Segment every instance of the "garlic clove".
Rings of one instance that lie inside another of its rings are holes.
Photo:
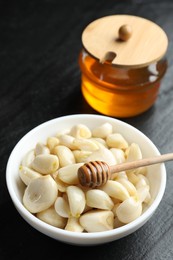
[[[94,208],[100,209],[111,210],[113,208],[114,204],[113,202],[106,192],[103,191],[98,189],[91,189],[93,190],[88,190],[86,193],[86,204],[91,207]]]
[[[61,216],[65,218],[68,218],[70,215],[70,210],[68,202],[64,199],[66,198],[61,197],[57,197],[57,198],[54,204],[55,211]]]
[[[59,160],[60,167],[63,167],[70,164],[74,164],[76,162],[75,159],[73,152],[67,147],[63,145],[59,145],[55,147],[52,152],[53,154],[58,155],[56,156],[60,159]]]
[[[32,179],[38,178],[38,177],[42,176],[41,174],[33,170],[28,167],[24,166],[21,165],[19,168],[19,175],[21,179],[25,184],[26,185],[28,185]]]
[[[115,148],[122,149],[124,150],[128,148],[128,142],[126,140],[121,134],[117,133],[113,133],[109,135],[108,135],[106,139],[106,142],[109,148]]]
[[[134,143],[132,143],[127,149],[125,153],[127,163],[128,162],[137,160],[142,159],[142,153],[140,148],[138,144]]]
[[[78,218],[84,210],[85,208],[86,202],[85,195],[81,188],[80,188],[76,186],[68,186],[66,191],[67,193],[69,204],[71,215],[72,216]]]
[[[98,150],[93,152],[91,155],[86,158],[85,162],[96,161],[103,161],[107,163],[108,165],[112,165],[116,164],[116,162],[115,158],[109,149],[105,148],[99,148]]]
[[[68,220],[64,218],[59,215],[58,215],[53,206],[51,206],[51,207],[47,209],[40,212],[36,213],[36,217],[48,224],[49,224],[56,227],[61,228],[63,229],[66,225],[67,221]]]
[[[100,187],[100,189],[106,192],[109,196],[114,198],[123,201],[130,197],[130,196],[126,188],[120,183],[116,181],[110,180],[108,180],[107,183]]]
[[[122,223],[126,223],[126,224],[131,222],[137,218],[142,214],[142,203],[138,200],[132,197],[131,197],[125,200],[118,206],[116,210],[116,214],[118,218]]]
[[[26,208],[32,213],[36,213],[44,210],[48,208],[53,205],[57,197],[58,191],[57,185],[53,178],[49,175],[45,175],[47,176],[43,176],[33,179],[26,188],[24,194],[23,199],[23,203]]]
[[[128,179],[123,178],[119,178],[115,180],[120,183],[125,187],[128,192],[130,196],[137,196],[137,191],[135,187]]]
[[[45,145],[39,142],[36,144],[35,150],[35,154],[36,156],[42,154],[50,154],[50,152],[49,148]]]
[[[91,136],[91,131],[86,125],[82,124],[78,124],[76,125],[71,128],[70,135],[71,135],[76,138],[90,138]]]
[[[113,126],[109,123],[107,122],[97,127],[92,130],[92,136],[95,137],[104,138],[102,139],[106,138],[109,134],[112,134],[113,130]]]
[[[56,155],[48,154],[42,154],[37,156],[36,156],[31,165],[34,170],[42,174],[50,174],[54,172],[58,169],[59,165],[59,160],[57,156]]]
[[[77,184],[79,184],[78,173],[77,174],[79,167],[80,167],[85,163],[77,163],[75,164],[71,164],[63,167],[58,170],[58,178],[65,183],[72,185]]]
[[[85,213],[81,216],[80,215],[79,221],[80,225],[88,232],[99,232],[103,231],[112,230],[114,226],[114,215],[112,211],[106,210],[101,210],[97,209],[95,210],[91,210]]]

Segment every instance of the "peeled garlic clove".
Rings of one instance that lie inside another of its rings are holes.
[[[48,147],[51,152],[55,146],[56,147],[59,143],[60,142],[59,139],[53,136],[52,137],[48,137],[47,140],[47,147]]]
[[[68,202],[62,197],[58,197],[55,202],[54,205],[55,210],[61,217],[68,218],[70,215],[70,210]]]
[[[116,210],[116,214],[118,218],[122,223],[126,223],[126,224],[131,222],[137,218],[142,214],[142,203],[140,201],[136,201],[133,197],[131,197],[125,200],[118,206]]]
[[[31,165],[33,169],[40,173],[45,174],[50,174],[54,172],[58,169],[59,165],[59,160],[57,156],[56,155],[48,154],[43,154],[36,156]]]
[[[91,136],[91,131],[86,125],[82,124],[78,124],[76,125],[71,128],[70,135],[74,136],[76,138],[90,138]]]
[[[77,148],[74,143],[73,144],[75,138],[73,136],[66,134],[62,135],[59,136],[60,145],[63,145],[67,147],[72,150],[78,149]]]
[[[38,178],[38,177],[42,176],[41,174],[33,170],[28,167],[24,166],[21,165],[19,169],[19,175],[21,179],[25,184],[26,185],[28,185],[32,179]]]
[[[31,164],[35,157],[35,152],[33,148],[31,151],[30,149],[29,153],[28,151],[22,160],[21,165],[23,166],[30,167]]]
[[[67,219],[64,218],[59,215],[58,215],[53,206],[51,206],[51,207],[47,209],[40,212],[36,213],[36,217],[45,222],[46,223],[59,228],[64,228],[67,222]]]
[[[126,161],[128,162],[137,160],[142,159],[142,153],[140,148],[138,144],[134,143],[132,143],[127,149],[125,153],[126,155]]]
[[[52,153],[58,156],[59,160],[60,167],[63,167],[70,164],[74,164],[75,162],[75,158],[73,152],[67,147],[63,145],[59,145],[57,146],[53,149]]]
[[[110,151],[109,149],[105,148],[100,148],[96,151],[95,151],[89,156],[87,158],[85,161],[85,162],[96,161],[103,161],[107,163],[108,165],[112,165],[116,164],[116,161],[113,155]]]
[[[92,130],[92,136],[94,137],[105,138],[108,136],[106,135],[112,134],[113,128],[111,124],[107,122],[97,127]]]
[[[39,142],[39,143],[36,144],[35,150],[35,154],[36,156],[42,154],[50,154],[50,152],[49,148],[45,145]]]
[[[76,163],[80,163],[85,161],[88,156],[92,154],[92,152],[90,151],[84,151],[78,150],[74,150],[73,152],[76,162]]]
[[[130,196],[126,188],[120,183],[116,181],[110,180],[108,180],[107,183],[100,187],[100,189],[106,192],[109,196],[120,200],[123,201],[130,197]]]
[[[123,150],[116,148],[110,148],[110,150],[113,154],[116,160],[116,162],[117,164],[125,162],[125,155]]]
[[[149,186],[147,184],[146,186],[142,186],[137,189],[137,191],[138,197],[141,202],[144,202],[146,199],[147,198],[150,196],[149,190]]]
[[[69,219],[68,217],[67,225],[66,223],[65,230],[66,230],[74,232],[83,232],[84,228],[80,225],[79,220],[79,219],[74,217],[70,217]]]
[[[118,133],[115,133],[108,135],[106,139],[106,144],[107,142],[108,147],[113,148],[123,149],[127,149],[128,148],[128,144],[124,137],[120,134]]]
[[[119,178],[115,180],[120,183],[125,187],[128,192],[130,196],[136,196],[137,195],[137,191],[135,187],[128,179],[123,178]]]
[[[75,138],[73,142],[74,146],[78,148],[76,149],[87,151],[94,151],[98,150],[99,146],[93,141],[90,139]]]
[[[84,211],[86,202],[85,197],[85,195],[83,191],[79,187],[75,186],[68,186],[66,191],[67,193],[69,204],[71,215],[72,216],[78,218],[81,214]]]
[[[79,221],[80,225],[88,232],[99,232],[103,231],[112,230],[114,225],[114,215],[112,211],[106,210],[101,210],[97,209],[95,210],[91,210],[87,212],[80,216]]]
[[[48,208],[53,205],[57,197],[58,191],[57,185],[56,183],[50,175],[45,175],[47,176],[42,176],[32,180],[31,181],[27,187],[26,187],[23,198],[23,203],[26,208],[32,213],[36,213],[44,210]]]
[[[77,163],[75,164],[71,164],[63,167],[58,170],[58,175],[59,179],[65,183],[72,185],[77,184],[79,184],[78,174],[77,174],[79,167],[80,167],[85,163]]]
[[[93,190],[88,190],[86,193],[86,204],[91,207],[94,208],[109,210],[111,210],[113,208],[114,204],[113,202],[106,192],[103,191],[98,189],[91,189]]]

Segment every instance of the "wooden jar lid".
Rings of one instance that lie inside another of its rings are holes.
[[[164,56],[167,50],[168,44],[168,40],[167,36],[161,27],[151,21],[141,17],[128,15],[110,15],[98,19],[90,23],[84,30],[82,34],[82,43],[87,52],[101,62],[104,63],[105,60],[110,60],[114,65],[123,66],[143,67],[159,60]]]

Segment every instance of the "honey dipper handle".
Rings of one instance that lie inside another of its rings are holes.
[[[164,162],[167,161],[173,160],[173,153],[167,153],[169,154],[165,154],[149,158],[146,158],[130,162],[123,163],[111,166],[110,165],[110,170],[111,174],[116,172],[125,171],[127,170],[139,168],[139,167],[151,165]]]

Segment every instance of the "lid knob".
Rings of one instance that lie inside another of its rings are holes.
[[[132,29],[130,25],[125,24],[123,25],[119,28],[118,34],[119,32],[119,39],[123,41],[127,41],[131,36],[132,34]]]

